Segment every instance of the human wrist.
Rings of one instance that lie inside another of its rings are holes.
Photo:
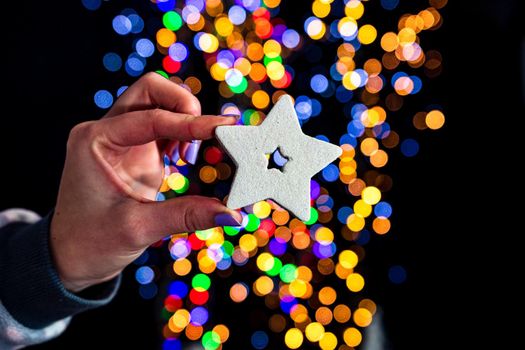
[[[78,293],[93,286],[112,280],[120,274],[120,269],[111,273],[97,273],[96,276],[90,270],[97,267],[95,263],[89,261],[94,258],[89,259],[89,253],[86,255],[85,249],[80,249],[79,243],[67,238],[68,233],[60,230],[69,227],[53,217],[50,226],[50,239],[49,246],[51,258],[56,272],[59,277],[62,284],[67,291],[74,293]]]

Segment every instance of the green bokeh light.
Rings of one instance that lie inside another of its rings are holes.
[[[171,31],[176,31],[180,29],[183,23],[181,16],[176,12],[172,11],[169,11],[164,14],[163,19],[163,25],[168,29],[173,30]]]
[[[282,267],[283,266],[281,261],[279,258],[275,257],[274,258],[274,264],[271,270],[266,271],[266,274],[273,277],[278,275],[279,274]]]
[[[211,282],[210,278],[206,274],[200,273],[196,275],[195,275],[192,280],[192,287],[196,289],[197,288],[208,290],[211,284]]]
[[[297,278],[298,273],[297,272],[297,267],[293,264],[287,264],[282,267],[280,272],[279,274],[282,281],[286,283],[290,283]]]

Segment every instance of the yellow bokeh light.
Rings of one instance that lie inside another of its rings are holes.
[[[188,324],[190,320],[190,314],[188,310],[184,309],[180,309],[176,311],[175,311],[170,320],[177,328],[181,329],[185,328]]]
[[[300,298],[304,297],[307,291],[307,286],[306,282],[303,281],[298,279],[295,279],[290,283],[289,288],[290,293],[295,297]]]
[[[322,39],[326,32],[326,26],[324,22],[319,19],[313,19],[307,24],[306,31],[307,33],[312,39],[317,40]]]
[[[173,264],[173,269],[175,273],[179,276],[184,276],[188,274],[191,270],[192,269],[192,265],[190,261],[185,258],[184,258],[176,260]]]
[[[346,1],[345,12],[346,16],[350,17],[354,19],[358,19],[361,18],[364,12],[364,6],[361,2],[360,0],[351,0],[347,2]]]
[[[263,51],[266,56],[270,58],[274,58],[278,57],[281,53],[282,48],[278,41],[271,39],[267,41],[266,41],[263,46]]]
[[[441,111],[437,110],[433,110],[429,112],[428,112],[425,118],[425,122],[429,129],[435,130],[439,129],[444,125],[445,121],[445,117],[443,113]]]
[[[233,31],[234,27],[233,25],[227,16],[224,16],[216,18],[215,23],[215,27],[217,31],[218,34],[224,37],[226,37],[230,35]]]
[[[319,342],[319,347],[323,350],[332,350],[336,348],[337,346],[337,337],[331,332],[325,332]]]
[[[249,253],[253,251],[257,248],[257,241],[254,235],[250,234],[245,234],[239,238],[239,247],[244,251]]]
[[[365,25],[360,27],[358,33],[358,38],[361,43],[366,45],[371,43],[374,42],[377,36],[377,31],[374,26],[367,24]]]
[[[361,231],[364,227],[365,225],[365,221],[363,217],[355,213],[354,213],[350,215],[349,215],[346,223],[349,229],[355,232]]]
[[[272,269],[275,263],[274,257],[269,253],[265,252],[260,254],[257,258],[256,262],[258,267],[261,271],[268,271]]]
[[[409,44],[414,43],[416,39],[416,35],[415,31],[411,28],[404,28],[399,32],[398,37],[399,42],[401,45],[405,45]]]
[[[377,150],[379,146],[377,141],[373,138],[365,138],[361,143],[360,147],[361,151],[364,155],[369,156],[375,151]]]
[[[334,235],[332,231],[329,228],[325,227],[321,227],[315,231],[315,237],[316,241],[317,241],[323,245],[327,245],[334,241]]]
[[[345,37],[350,37],[354,36],[358,29],[357,23],[355,19],[351,17],[343,17],[338,23],[338,30],[341,35]],[[348,44],[353,50],[350,51],[350,57],[353,57],[355,50],[351,44]],[[339,58],[340,57],[342,56],[338,49]]]
[[[393,32],[387,32],[382,36],[381,41],[381,46],[385,52],[392,52],[396,50],[399,44],[399,39],[397,35]]]
[[[281,79],[284,75],[285,73],[285,69],[283,65],[280,62],[276,61],[270,61],[266,67],[268,77],[273,80],[277,80]]]
[[[361,82],[361,77],[358,72],[352,71],[348,71],[348,72],[344,74],[342,79],[342,83],[345,88],[349,90],[354,90],[358,88],[360,86]]]
[[[156,38],[157,42],[161,47],[165,48],[169,48],[176,40],[176,36],[174,32],[166,28],[163,28],[156,32]]]
[[[366,327],[370,325],[372,321],[372,313],[368,310],[364,308],[358,308],[353,314],[353,319],[355,324],[361,327]]]
[[[347,269],[351,269],[355,267],[357,265],[358,261],[358,257],[356,253],[354,251],[350,250],[343,250],[339,255],[339,262],[343,267]]]
[[[213,35],[208,33],[203,33],[199,38],[198,43],[199,41],[199,46],[202,50],[203,51],[207,53],[211,53],[215,52],[218,48],[219,46],[219,42],[217,38]]]
[[[274,284],[271,278],[267,276],[260,276],[254,283],[254,291],[257,295],[262,296],[266,295],[272,292],[273,288],[274,288]]]
[[[263,90],[258,90],[253,93],[252,98],[252,103],[256,108],[261,109],[268,107],[270,100],[268,93]],[[265,217],[269,216],[271,209],[270,205],[265,202],[261,202],[266,204],[268,208],[269,209],[264,211],[265,215],[266,216],[260,216],[256,213],[257,217]],[[263,206],[262,204],[258,206]],[[254,209],[254,214],[255,212],[255,207]]]
[[[369,216],[372,212],[372,206],[364,201],[365,200],[360,199],[355,202],[353,208],[355,213],[365,218]]]
[[[186,180],[184,176],[180,173],[173,173],[168,176],[167,181],[169,188],[176,191],[181,189],[185,186]]]
[[[356,273],[352,273],[347,277],[346,282],[347,287],[350,291],[354,292],[358,292],[362,290],[364,286],[365,282],[363,277],[360,274]]]
[[[361,195],[364,202],[368,204],[373,205],[377,204],[381,199],[381,194],[380,190],[376,187],[372,186],[367,186],[363,191]]]
[[[312,342],[316,342],[320,340],[323,336],[325,331],[324,326],[318,322],[313,322],[309,324],[308,324],[305,329],[305,334],[307,339]]]
[[[303,335],[301,331],[299,329],[295,328],[291,328],[286,332],[285,337],[285,343],[288,348],[293,349],[297,349],[302,345],[303,341]]]
[[[269,8],[274,8],[280,5],[281,1],[282,0],[263,0],[264,4]]]
[[[312,4],[312,10],[313,14],[319,18],[323,18],[327,16],[330,13],[331,7],[329,3],[323,2],[319,0],[315,0]]]
[[[348,346],[354,347],[358,346],[361,342],[362,340],[362,336],[359,330],[353,327],[350,327],[345,330],[343,334],[343,338],[345,342]]]
[[[224,81],[225,79],[226,72],[227,72],[229,68],[224,66],[224,65],[218,63],[214,63],[210,68],[210,73],[213,79],[217,81]]]
[[[202,272],[208,274],[213,272],[216,268],[216,263],[213,259],[208,256],[204,256],[203,258],[198,260],[199,270]]]

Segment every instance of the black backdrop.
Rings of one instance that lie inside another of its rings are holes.
[[[445,70],[428,95],[429,101],[444,104],[448,123],[440,132],[415,135],[421,143],[420,155],[413,159],[397,159],[391,174],[394,178],[394,189],[390,196],[395,212],[394,232],[389,239],[374,243],[367,248],[369,295],[382,306],[391,349],[440,348],[449,342],[452,331],[463,332],[466,322],[473,322],[475,309],[468,307],[468,300],[477,290],[465,288],[482,274],[475,252],[480,249],[482,232],[476,222],[483,224],[483,210],[476,205],[487,195],[483,188],[470,186],[474,178],[487,175],[484,169],[484,153],[493,147],[499,134],[497,118],[502,115],[512,118],[523,115],[523,100],[519,88],[520,41],[523,37],[523,26],[519,25],[517,1],[479,1],[474,8],[449,6],[444,10],[445,24],[432,38],[432,44],[444,54]],[[44,214],[52,208],[58,188],[68,132],[77,122],[99,118],[103,113],[93,105],[92,96],[108,80],[101,63],[101,56],[119,43],[109,34],[111,13],[91,13],[76,1],[9,2],[1,12],[11,20],[4,22],[2,50],[3,54],[2,79],[7,92],[1,95],[3,108],[0,132],[2,182],[3,188],[0,194],[0,208],[25,207]],[[159,347],[160,341],[156,302],[140,299],[132,271],[126,271],[120,293],[111,305],[75,317],[69,329],[59,338],[34,349],[63,349],[75,347],[153,349]],[[408,281],[400,287],[385,282],[386,265],[400,262],[408,271]],[[284,12],[294,23],[294,13],[284,5]],[[216,106],[203,105],[203,112],[214,113]],[[487,83],[487,71],[495,72],[491,84]],[[466,97],[466,91],[473,91],[475,100]],[[112,1],[110,6],[117,8],[122,1]],[[240,348],[228,343],[226,348]]]

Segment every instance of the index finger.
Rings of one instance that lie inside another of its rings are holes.
[[[232,125],[237,122],[237,118],[230,116],[215,116],[211,115],[199,116],[195,116],[187,114],[175,113],[161,109],[149,109],[151,110],[129,112],[112,118],[99,120],[97,127],[103,137],[114,145],[121,146],[132,146],[145,144],[156,140],[167,139],[172,139],[183,141],[211,139],[214,135],[215,128],[220,125]]]
[[[104,117],[109,118],[124,113],[133,111],[160,108],[175,112],[197,115],[201,115],[201,108],[199,100],[193,94],[177,84],[165,78],[157,73],[152,72],[143,76],[127,89],[117,100],[113,106]]]

